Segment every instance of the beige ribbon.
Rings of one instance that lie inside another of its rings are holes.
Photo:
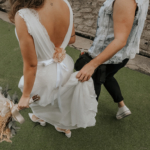
[[[21,124],[25,121],[25,120],[21,114],[19,113],[18,104],[15,104],[7,98],[3,97],[1,93],[0,95],[0,114],[3,118],[10,110],[12,115],[12,116],[14,120],[15,120]],[[31,97],[29,103],[30,105],[31,103],[35,102]]]
[[[19,112],[17,103],[16,105],[12,102],[10,100],[9,104],[10,102],[10,107],[9,108],[11,109],[11,113],[13,118],[14,119],[21,124],[24,123],[25,120],[21,114]]]

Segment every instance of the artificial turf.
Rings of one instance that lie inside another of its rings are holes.
[[[123,68],[115,76],[119,83],[121,87],[125,100],[126,105],[131,109],[132,115],[122,120],[118,121],[115,117],[117,110],[117,106],[107,92],[103,86],[99,100],[98,112],[96,118],[97,122],[95,127],[83,129],[72,130],[72,136],[69,140],[63,133],[58,133],[54,128],[54,127],[48,124],[44,127],[35,124],[29,119],[28,114],[32,110],[28,109],[24,110],[21,113],[26,120],[24,124],[18,126],[22,127],[21,128],[16,136],[12,140],[12,144],[4,142],[0,144],[0,150],[150,150],[150,76],[131,70],[127,68]],[[14,31],[14,25],[5,22],[0,19],[0,86],[4,87],[7,83],[11,89],[10,93],[12,94],[16,91],[20,98],[21,93],[18,88],[18,84],[19,80],[23,73],[22,68],[23,63],[18,43],[15,36]],[[78,57],[79,51],[69,47],[67,47],[67,52],[75,61]]]

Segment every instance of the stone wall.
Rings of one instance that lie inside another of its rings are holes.
[[[8,1],[4,2],[6,3],[0,4],[0,9],[5,11],[9,11],[10,10],[10,6]],[[3,0],[0,0],[1,3]]]
[[[150,6],[149,4],[149,8],[147,17],[144,28],[141,39],[140,48],[140,53],[142,54],[150,57]]]
[[[74,22],[76,30],[76,33],[93,38],[94,38],[96,32],[97,24],[97,20],[98,12],[100,8],[105,0],[68,0],[70,3],[72,7],[74,14]],[[140,53],[147,56],[150,56],[150,7],[149,5],[149,9],[146,22],[145,25],[142,35],[140,46]],[[9,9],[9,7],[8,2],[4,3],[5,4],[0,5],[0,8],[4,9],[8,11]]]
[[[68,0],[70,3],[72,7],[74,14],[74,22],[76,30],[77,33],[81,33],[81,34],[93,37],[95,36],[97,25],[97,20],[98,12],[100,8],[103,4],[105,0]]]

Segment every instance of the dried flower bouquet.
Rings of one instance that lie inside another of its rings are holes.
[[[6,141],[7,142],[13,142],[10,139],[14,136],[15,136],[19,128],[16,123],[17,122],[21,123],[21,125],[24,121],[24,118],[22,116],[19,112],[17,102],[18,104],[18,97],[16,93],[11,97],[8,93],[9,89],[7,85],[6,88],[3,90],[0,86],[0,142]],[[37,94],[30,99],[29,105],[30,104],[34,102],[39,100],[40,98]]]

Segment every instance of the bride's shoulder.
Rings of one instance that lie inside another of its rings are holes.
[[[23,19],[25,21],[28,15],[29,16],[30,16],[30,12],[28,8],[21,8],[23,9],[19,9],[16,13],[15,16],[15,20],[22,20]]]
[[[27,18],[27,14],[29,17],[30,13],[29,15],[29,9],[27,8],[23,8],[19,10],[18,10],[15,15],[15,26],[17,23],[22,24],[20,23],[25,21],[26,23],[28,16]]]
[[[22,8],[17,11],[15,16],[19,16],[18,15],[22,17],[23,19],[24,15],[25,15],[29,13],[29,9],[27,8]]]

